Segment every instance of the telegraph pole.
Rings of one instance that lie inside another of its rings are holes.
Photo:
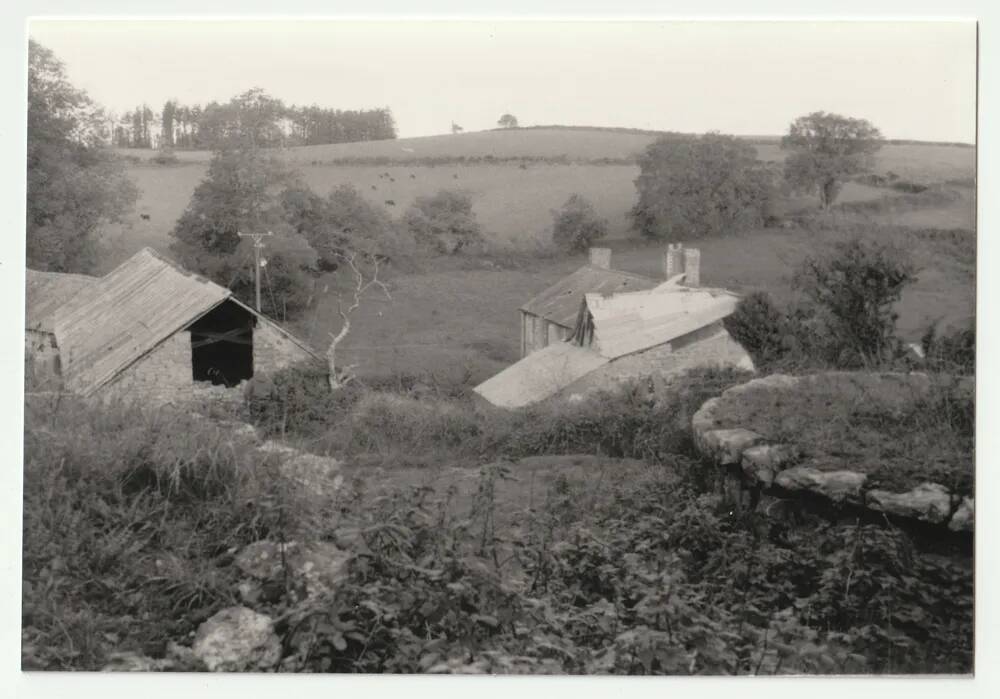
[[[238,232],[237,235],[241,238],[252,238],[254,242],[255,266],[255,282],[256,310],[261,313],[261,287],[260,283],[261,257],[261,251],[264,247],[262,240],[265,236],[270,236],[274,234],[270,231],[263,233],[246,233]]]

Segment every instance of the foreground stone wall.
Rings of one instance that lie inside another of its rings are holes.
[[[851,505],[902,518],[942,526],[954,532],[973,532],[975,508],[973,496],[951,493],[943,484],[928,482],[920,483],[905,493],[867,487],[867,475],[850,470],[826,470],[795,464],[802,457],[799,447],[792,444],[770,443],[760,434],[745,428],[721,428],[715,418],[722,399],[730,399],[756,387],[792,391],[801,389],[809,377],[796,377],[777,374],[730,388],[719,397],[708,400],[692,418],[693,441],[703,457],[725,470],[729,494],[739,503],[745,490],[782,495],[799,493],[822,497],[834,503]],[[931,384],[919,375],[912,375],[916,392],[932,390]]]

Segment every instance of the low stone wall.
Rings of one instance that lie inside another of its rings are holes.
[[[721,427],[717,417],[721,402],[755,388],[765,388],[791,391],[802,390],[809,377],[796,377],[778,374],[752,380],[744,384],[730,388],[719,397],[708,400],[693,416],[692,427],[695,445],[701,455],[725,470],[728,485],[741,491],[779,495],[804,494],[823,497],[833,503],[857,506],[871,511],[945,527],[953,532],[972,533],[974,526],[974,500],[972,496],[952,493],[941,483],[923,482],[905,492],[895,492],[867,486],[867,474],[851,470],[823,469],[799,464],[802,454],[801,448],[794,444],[769,442],[764,436],[744,427]],[[910,375],[917,391],[932,390],[930,382],[920,375]]]

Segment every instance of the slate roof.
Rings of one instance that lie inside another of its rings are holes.
[[[522,306],[520,310],[539,316],[564,327],[572,327],[576,318],[583,295],[589,293],[614,293],[645,290],[655,287],[659,282],[647,277],[622,271],[585,265],[539,294]]]
[[[26,278],[25,328],[50,333],[54,331],[54,319],[56,310],[99,281],[99,278],[86,275],[48,272],[26,269]]]
[[[236,303],[277,329],[314,357],[315,353],[310,348],[276,324],[238,301],[228,289],[184,269],[149,248],[145,248],[55,311],[54,330],[59,351],[64,383],[69,390],[86,395],[95,391],[168,338],[226,300]]]

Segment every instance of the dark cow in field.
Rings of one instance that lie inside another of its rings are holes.
[[[394,200],[388,199],[390,200],[385,200],[385,205],[390,206],[395,206],[395,204]]]
[[[143,220],[149,221],[150,219],[150,214],[142,213],[144,214],[140,214],[140,218]]]

